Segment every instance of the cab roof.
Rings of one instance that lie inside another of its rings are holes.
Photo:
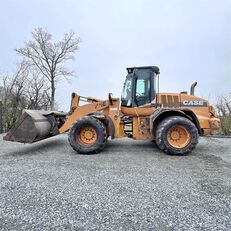
[[[150,69],[157,74],[161,73],[160,72],[160,71],[159,67],[155,66],[143,66],[139,67],[128,67],[125,69],[129,72],[127,73],[131,73],[136,69]]]

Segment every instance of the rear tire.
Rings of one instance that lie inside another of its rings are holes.
[[[95,154],[101,151],[104,147],[106,143],[107,136],[106,129],[103,123],[99,120],[91,116],[85,116],[75,122],[69,132],[69,139],[68,139],[71,146],[76,152],[83,154]]]
[[[171,154],[178,154],[182,155],[184,154],[191,153],[195,148],[198,142],[199,134],[198,136],[198,131],[196,127],[193,122],[186,118],[179,116],[173,116],[168,118],[167,118],[160,122],[156,130],[156,143],[158,147],[166,153]]]

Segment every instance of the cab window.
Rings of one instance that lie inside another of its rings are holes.
[[[121,98],[122,103],[122,107],[123,106],[129,107],[132,106],[132,78],[131,76],[127,76],[126,81],[125,81],[123,90]]]
[[[136,90],[135,99],[135,103],[139,106],[149,103],[150,103],[151,100],[150,95],[150,74],[149,72],[145,72],[143,73],[139,73],[136,84]]]

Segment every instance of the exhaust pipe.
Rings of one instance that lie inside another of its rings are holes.
[[[191,85],[190,90],[190,95],[193,95],[194,97],[194,90],[197,84],[197,82],[195,82]]]

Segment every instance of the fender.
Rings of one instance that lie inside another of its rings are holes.
[[[193,111],[189,109],[170,109],[162,108],[160,109],[155,111],[150,117],[150,130],[152,130],[154,126],[152,125],[156,124],[153,122],[157,122],[162,120],[166,118],[166,117],[173,116],[177,115],[182,116],[189,119],[194,123],[198,130],[198,132],[201,136],[202,133],[200,125],[197,117]]]
[[[113,122],[111,118],[106,114],[102,112],[94,112],[87,115],[89,116],[93,116],[93,117],[98,119],[102,121],[105,125],[107,129],[108,136],[111,136],[111,139],[114,139],[115,137],[115,127]]]

